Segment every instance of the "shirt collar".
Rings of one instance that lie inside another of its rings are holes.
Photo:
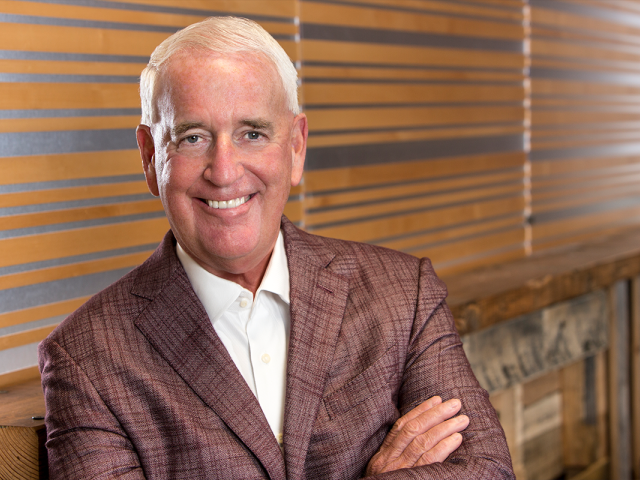
[[[247,292],[251,296],[250,292],[234,282],[216,276],[207,271],[196,262],[178,243],[176,247],[177,256],[186,272],[194,290],[204,307],[213,324],[228,309],[243,291]],[[261,291],[268,291],[278,295],[285,303],[290,304],[289,289],[289,271],[282,232],[280,231],[264,276],[256,294],[256,300]]]

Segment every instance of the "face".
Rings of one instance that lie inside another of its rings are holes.
[[[281,217],[292,185],[298,184],[301,178],[306,147],[307,127],[305,114],[295,116],[287,109],[283,86],[274,66],[267,60],[251,54],[224,57],[203,53],[183,52],[174,57],[156,81],[156,111],[153,126],[139,126],[137,133],[145,174],[150,191],[160,197],[175,236],[186,252],[207,270],[219,276],[259,274],[261,278],[278,235]]]

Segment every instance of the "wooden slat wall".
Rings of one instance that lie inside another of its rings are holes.
[[[531,144],[532,248],[536,252],[602,235],[640,221],[640,129],[640,1],[552,0],[531,0],[531,54],[532,140]]]
[[[0,184],[0,378],[18,379],[34,374],[37,345],[63,318],[94,294],[143,261],[152,251],[169,227],[159,201],[148,193],[136,147],[134,130],[139,121],[138,77],[155,45],[178,29],[212,14],[234,14],[256,19],[281,42],[294,61],[299,60],[295,0],[237,0],[233,1],[173,0],[82,1],[0,1]],[[295,222],[303,219],[298,189],[286,211]]]
[[[96,292],[144,260],[168,227],[160,203],[146,192],[133,132],[140,114],[136,80],[152,49],[171,32],[211,14],[236,14],[256,19],[280,41],[301,72],[301,100],[310,120],[311,137],[303,185],[293,191],[286,212],[293,221],[316,233],[383,245],[433,259],[438,273],[446,275],[523,256],[592,237],[640,221],[640,201],[635,183],[640,177],[636,126],[640,125],[640,1],[550,0],[149,0],[0,0],[0,223],[0,375],[7,378],[35,365],[35,345],[60,320]]]
[[[387,246],[417,255],[431,257],[439,273],[450,273],[475,266],[521,257],[525,254],[524,206],[524,104],[523,3],[518,0],[461,2],[402,0],[364,0],[356,1],[304,0],[300,1],[303,103],[311,126],[304,189],[304,226],[314,233]]]

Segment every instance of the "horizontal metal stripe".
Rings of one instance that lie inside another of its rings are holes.
[[[617,156],[636,155],[640,154],[640,143],[616,143],[618,144],[599,145],[571,148],[557,149],[535,150],[530,153],[530,158],[532,162],[541,161],[547,161],[573,159],[582,157],[586,158],[604,156]]]
[[[441,80],[402,79],[378,78],[366,78],[328,77],[324,78],[316,77],[304,77],[301,84],[379,84],[402,85],[406,84],[425,85],[462,85],[466,86],[483,85],[501,85],[521,86],[523,82],[519,81],[478,80],[474,79],[466,80],[449,80],[445,82]]]
[[[402,126],[395,128],[386,127],[362,129],[345,129],[318,131],[310,132],[309,137],[317,137],[334,135],[385,132],[402,131],[400,132],[417,131],[427,131],[431,130],[436,131],[445,127],[449,130],[456,129],[473,128],[477,128],[479,124],[447,124],[446,126],[440,125],[426,125]],[[483,123],[481,127],[499,127],[522,126],[521,122],[515,123]],[[305,168],[309,171],[309,150],[313,148],[332,148],[330,147],[310,147],[307,151],[307,159],[305,163]]]
[[[522,167],[516,168],[506,168],[484,172],[464,173],[453,175],[449,175],[428,179],[422,178],[378,184],[362,186],[348,186],[344,188],[325,190],[305,193],[305,198],[325,197],[337,194],[338,195],[348,192],[363,192],[379,190],[381,188],[410,186],[420,184],[424,184],[427,191],[432,187],[437,188],[440,182],[454,179],[460,180],[473,178],[479,180],[478,185],[491,185],[480,180],[484,177],[490,177],[498,173],[509,173],[522,172]]]
[[[135,31],[160,32],[174,33],[179,30],[179,27],[173,26],[166,26],[126,23],[76,19],[45,17],[30,15],[8,14],[0,13],[0,22],[5,23],[43,25],[102,29],[109,29]]]
[[[42,132],[35,134],[31,132],[0,133],[0,156],[7,157],[84,152],[132,149],[138,149],[134,129],[114,129],[109,130],[64,131]]]
[[[24,214],[40,212],[48,212],[60,210],[72,209],[93,206],[140,201],[156,198],[149,193],[103,198],[97,198],[69,201],[50,203],[43,203],[35,205],[25,205],[13,207],[0,208],[0,217],[12,215]]]
[[[470,226],[479,225],[487,222],[487,219],[480,219],[453,226],[449,225],[436,228],[428,228],[418,231],[412,231],[411,233],[398,235],[377,239],[376,242],[380,244],[395,241],[413,238],[431,234],[435,234],[441,232],[445,232],[454,228],[457,229],[464,226]],[[512,213],[503,214],[498,216],[492,217],[492,221],[515,219],[522,219],[522,212]],[[461,236],[457,236],[454,238],[465,238]],[[480,232],[481,235],[484,232]],[[524,226],[523,222],[521,225]]]
[[[137,108],[109,108],[99,109],[69,109],[17,110],[0,110],[0,119],[23,119],[46,118],[90,117],[103,116],[118,116],[141,115],[141,109]]]
[[[100,75],[85,75],[63,74],[29,74],[7,73],[0,73],[0,82],[7,83],[139,83],[139,76],[122,76]]]
[[[0,337],[32,329],[39,328],[47,326],[54,325],[61,322],[67,315],[61,315],[48,318],[24,323],[3,328],[0,328]],[[0,291],[0,299],[2,295],[2,291]]]
[[[560,11],[577,15],[589,16],[600,20],[604,20],[627,25],[634,27],[640,27],[640,15],[634,15],[627,11],[621,11],[613,8],[611,9],[601,8],[588,5],[581,5],[577,3],[570,3],[559,0],[529,0],[530,6],[534,8],[542,8]]]
[[[416,13],[432,13],[440,16],[444,16],[443,12],[436,10],[431,10],[428,8],[412,8],[404,6],[381,5],[376,3],[371,3],[355,2],[347,0],[299,0],[303,2],[323,3],[327,4],[348,5],[362,8],[371,7],[384,10],[402,11]],[[513,24],[518,22],[499,19],[489,15],[482,17],[467,15],[460,15],[456,14],[456,18],[469,18],[473,19],[480,18],[489,18],[496,21]],[[501,5],[491,5],[490,9],[497,9],[521,13],[522,9],[518,7],[513,7]],[[447,0],[447,3],[456,5],[468,6],[471,4],[464,0]]]
[[[91,295],[103,289],[133,269],[133,267],[121,269],[59,280],[4,290],[0,290],[0,313],[4,313],[60,301]]]
[[[34,227],[0,231],[0,239],[12,238],[54,232],[84,228],[113,224],[117,224],[141,220],[165,217],[165,213],[162,209],[162,211],[103,218],[74,222],[70,222]]]
[[[484,50],[514,52],[523,52],[523,42],[484,38],[422,33],[405,31],[336,26],[310,23],[301,23],[300,30],[302,39],[384,44],[400,45],[423,46],[476,50]]]
[[[462,271],[469,271],[469,267],[464,265],[471,265],[475,267],[491,266],[511,261],[525,257],[524,246],[521,242],[509,246],[491,249],[470,255],[460,257],[442,262],[433,262],[434,269],[440,274],[444,273],[444,275],[453,274],[458,274]]]
[[[474,186],[466,186],[458,188],[431,190],[438,187],[438,183],[442,178],[436,180],[407,182],[402,182],[401,185],[406,186],[414,184],[424,184],[424,190],[423,192],[406,195],[389,196],[382,199],[370,199],[365,201],[361,201],[335,205],[311,208],[307,208],[306,212],[310,214],[316,213],[337,211],[379,204],[406,200],[421,199],[428,197],[436,198],[440,196],[480,190],[485,190],[495,187],[500,187],[517,185],[521,185],[524,192],[522,179],[485,184]],[[377,184],[375,188],[369,188],[365,190],[377,190],[381,187]],[[479,200],[494,198],[489,196],[482,196]],[[435,208],[440,208],[440,206],[449,206],[449,204],[438,204]],[[322,196],[327,196],[327,192],[323,192]],[[349,189],[351,193],[357,189]],[[386,184],[382,188],[390,186]],[[364,191],[361,187],[358,191]],[[466,199],[463,203],[467,203]]]
[[[395,64],[391,65],[387,64],[369,63],[344,63],[338,62],[316,61],[302,60],[302,66],[317,67],[337,67],[342,68],[346,67],[369,68],[391,69],[398,70],[413,70],[436,71],[452,71],[457,72],[462,71],[485,72],[498,72],[502,73],[511,71],[515,73],[522,74],[522,69],[489,68],[469,66],[431,66],[407,64]]]
[[[147,244],[124,248],[97,252],[87,254],[71,256],[49,260],[4,267],[0,267],[0,276],[8,275],[30,271],[89,261],[136,253],[153,250],[157,247],[157,243],[152,244]]]
[[[329,147],[308,148],[305,166],[307,170],[318,170],[332,168],[371,165],[385,163],[395,163],[416,160],[424,160],[457,156],[488,153],[499,153],[513,151],[522,151],[524,147],[524,140],[522,135],[507,135],[503,136],[474,137],[416,141]]]
[[[530,222],[534,227],[539,224],[541,225],[545,223],[577,217],[595,213],[599,213],[609,211],[619,210],[636,206],[640,206],[640,195],[608,201],[604,201],[599,200],[591,204],[560,210],[552,211],[531,215]]]
[[[103,54],[90,54],[68,53],[46,52],[17,51],[13,50],[0,50],[0,59],[17,60],[37,60],[60,61],[98,62],[127,63],[140,63],[147,64],[149,60],[148,56],[109,55]]]
[[[560,57],[556,55],[552,55],[536,54],[535,52],[531,55],[532,63],[535,65],[538,61],[543,62],[558,62],[562,61],[565,65],[574,65],[577,67],[595,67],[604,69],[619,70],[625,70],[631,72],[638,71],[638,62],[631,60],[623,60],[612,58],[586,58],[584,55],[579,57],[573,55]]]
[[[129,31],[174,33],[182,29],[182,26],[167,26],[103,21],[46,17],[28,15],[6,14],[0,13],[0,23],[24,24],[87,28]],[[271,35],[277,40],[286,40],[293,41],[297,40],[296,35],[276,34]]]
[[[462,236],[457,236],[451,239],[442,240],[434,242],[421,244],[404,250],[403,251],[410,254],[428,248],[444,246],[448,244],[457,243],[503,233],[511,232],[515,230],[521,230],[524,228],[524,224],[521,225],[509,226]],[[471,222],[474,223],[483,223],[481,222]]]
[[[0,375],[24,369],[30,367],[38,365],[37,349],[40,342],[30,343],[32,344],[23,345],[18,347],[0,350]]]
[[[462,206],[482,202],[482,203],[504,199],[507,199],[522,196],[518,194],[504,194],[502,195],[489,196],[479,199],[467,200],[426,207],[416,208],[396,211],[388,213],[359,217],[356,221],[352,218],[345,220],[315,224],[311,226],[307,226],[308,230],[313,231],[317,229],[321,229],[354,224],[354,228],[357,228],[357,223],[361,222],[377,220],[421,213],[432,212],[448,208]]]
[[[591,82],[604,83],[609,83],[634,86],[640,85],[640,75],[629,74],[625,73],[619,73],[595,71],[562,69],[542,68],[533,66],[530,70],[530,76],[533,78],[540,78]]]
[[[581,112],[618,113],[632,113],[637,115],[640,111],[640,105],[633,103],[624,105],[618,104],[591,105],[587,104],[582,105],[560,106],[538,106],[534,103],[531,109],[534,114],[538,112],[554,112],[558,114],[569,114],[575,112]],[[574,128],[574,126],[564,122],[559,125],[565,129],[568,127]],[[603,126],[607,124],[610,119],[601,122]],[[591,125],[597,125],[597,123],[591,123]],[[634,121],[627,121],[627,123],[631,123]],[[621,123],[619,120],[615,123]]]
[[[128,3],[120,2],[113,2],[102,0],[27,0],[25,1],[40,2],[55,4],[72,5],[121,10],[151,12],[175,14],[183,15],[222,16],[230,15],[231,13],[214,10],[197,9],[172,6],[136,4],[134,0]],[[242,13],[243,17],[252,19],[256,21],[269,21],[287,23],[294,23],[294,19],[289,17],[266,15],[254,15]]]
[[[364,104],[360,103],[328,104],[304,104],[304,110],[328,110],[353,109],[354,107],[359,109],[400,108],[413,108],[436,107],[497,107],[522,106],[523,101],[510,101],[498,102],[494,101],[482,102],[476,102],[459,101],[455,102],[435,102],[431,103],[427,102],[413,103],[380,103]],[[477,126],[477,124],[463,124],[460,126]],[[441,128],[441,126],[437,126],[432,128]],[[482,124],[485,125],[493,125],[491,124]],[[503,124],[495,124],[498,125],[505,125]]]
[[[54,181],[28,183],[8,185],[0,185],[0,194],[45,190],[64,188],[84,186],[140,181],[145,179],[144,174],[102,177],[88,178]]]

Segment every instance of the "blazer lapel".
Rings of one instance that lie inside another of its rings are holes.
[[[217,336],[203,307],[195,294],[187,277],[179,262],[171,244],[171,250],[161,255],[161,259],[171,271],[170,275],[157,275],[156,278],[168,278],[159,288],[158,284],[138,287],[132,293],[153,300],[148,307],[136,321],[136,326],[156,350],[205,403],[211,408],[256,456],[272,478],[285,478],[285,467],[281,451],[258,402],[239,372],[222,343]],[[142,284],[148,278],[143,270],[140,275]],[[149,272],[158,273],[157,265]]]
[[[287,379],[284,428],[284,444],[287,479],[299,479],[304,477],[304,465],[311,435],[321,403],[345,309],[349,290],[349,280],[327,268],[335,256],[332,252],[309,246],[294,227],[286,219],[283,223],[285,230],[285,243],[290,271],[291,328],[287,370]]]

